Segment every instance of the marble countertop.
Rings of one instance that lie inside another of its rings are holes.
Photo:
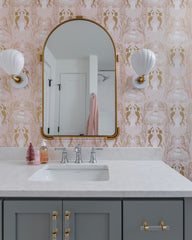
[[[109,168],[109,181],[80,181],[52,182],[35,182],[28,180],[36,171],[45,166],[46,165],[28,165],[23,161],[15,161],[7,160],[5,161],[0,161],[0,197],[60,197],[65,198],[69,197],[86,198],[92,197],[107,198],[125,198],[164,197],[192,197],[192,183],[162,161],[135,161],[131,160],[115,161],[101,161],[100,164],[106,164]]]

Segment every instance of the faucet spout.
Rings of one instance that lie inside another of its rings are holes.
[[[81,147],[79,143],[75,148],[76,156],[75,164],[76,163],[82,163],[83,162],[82,159]]]

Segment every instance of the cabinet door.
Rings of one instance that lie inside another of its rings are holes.
[[[64,231],[63,229],[64,235],[64,240],[71,240],[69,239],[78,240],[121,240],[121,202],[119,201],[77,201],[73,201],[64,201],[63,203]]]
[[[0,199],[0,240],[2,240],[2,202]]]
[[[46,201],[48,200],[42,201],[38,200],[28,201],[21,201],[23,200],[15,201],[8,200],[4,202],[4,240],[57,240],[62,240],[62,201]],[[57,233],[56,227],[59,231]]]
[[[124,219],[123,232],[124,240],[163,240],[183,240],[183,200],[153,200],[155,201],[149,200],[134,200],[136,201],[130,200],[132,201],[124,201],[123,206],[124,214],[123,221]],[[146,227],[144,228],[143,224],[145,221]],[[163,222],[163,225],[159,224]]]

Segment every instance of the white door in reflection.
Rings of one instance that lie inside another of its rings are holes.
[[[83,135],[85,134],[86,124],[86,102],[87,90],[86,92],[87,86],[87,78],[86,73],[61,73],[60,76],[61,89],[60,92],[60,111],[59,122],[60,122],[59,126],[61,135]]]

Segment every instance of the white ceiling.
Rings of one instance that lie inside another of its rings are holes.
[[[115,60],[114,49],[113,44],[109,36],[101,27],[94,23],[84,20],[75,20],[64,23],[57,28],[53,32],[48,39],[46,45],[55,57],[57,59],[70,59],[87,57],[90,55],[97,55],[99,64],[99,70],[115,70]]]

